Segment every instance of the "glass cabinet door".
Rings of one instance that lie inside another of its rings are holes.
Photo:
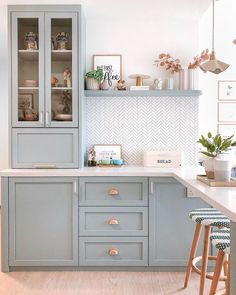
[[[44,127],[44,13],[18,12],[14,12],[12,15],[12,49],[11,73],[12,79],[11,84],[12,104],[12,123],[13,127]]]
[[[45,119],[46,127],[78,127],[78,62],[77,55],[78,57],[77,14],[75,13],[62,13],[45,13],[45,63],[45,71],[46,115]]]

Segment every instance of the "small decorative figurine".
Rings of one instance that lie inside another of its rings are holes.
[[[65,32],[60,32],[56,35],[57,49],[58,50],[67,50],[67,45],[69,41],[69,34]]]
[[[93,148],[92,150],[90,150],[88,157],[88,165],[89,167],[96,166],[97,164],[96,159],[95,161],[96,153]]]
[[[63,91],[62,101],[62,105],[64,105],[64,107],[62,111],[63,111],[63,114],[70,114],[72,113],[71,106],[71,102],[72,100],[70,92],[68,90],[64,90],[66,91]]]
[[[51,78],[51,86],[54,87],[58,87],[58,83],[59,81],[57,77],[53,76]]]
[[[119,90],[126,90],[126,84],[125,80],[120,80],[117,82],[116,89]]]
[[[162,85],[163,83],[161,78],[156,78],[155,80],[154,78],[153,88],[156,90],[161,90],[162,89]]]
[[[66,68],[63,73],[64,86],[67,87],[71,88],[72,87],[71,78],[71,72],[69,68]]]
[[[38,38],[37,34],[32,32],[29,32],[25,34],[25,44],[26,50],[38,50]]]

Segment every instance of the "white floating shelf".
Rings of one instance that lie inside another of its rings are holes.
[[[40,88],[38,87],[18,87],[19,90],[37,90]]]
[[[85,90],[84,93],[86,97],[198,97],[202,95],[202,91],[200,90],[133,90],[120,91],[108,90]]]

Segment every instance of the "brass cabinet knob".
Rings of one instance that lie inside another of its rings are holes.
[[[113,218],[109,220],[108,219],[108,224],[111,225],[118,225],[119,223],[119,221],[117,219]]]
[[[118,188],[113,187],[108,190],[108,194],[111,196],[114,196],[119,195],[119,191]]]
[[[111,256],[117,256],[119,253],[118,249],[109,249],[108,251],[108,255]]]

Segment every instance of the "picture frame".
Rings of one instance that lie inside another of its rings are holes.
[[[22,94],[19,94],[18,97],[18,109],[23,110],[27,108],[28,109],[33,109],[34,107],[33,98],[33,94],[31,93],[26,93]]]
[[[93,147],[93,148],[95,152],[95,158],[98,163],[100,160],[109,159],[114,159],[112,160],[118,159],[122,159],[122,145],[120,144],[95,144]]]
[[[217,132],[222,135],[223,138],[228,137],[234,134],[236,135],[236,124],[218,124],[217,128]]]
[[[218,100],[221,101],[236,101],[236,80],[222,80],[218,81]]]
[[[236,123],[236,102],[218,102],[218,122],[221,123]]]
[[[122,55],[118,54],[94,54],[93,57],[93,69],[95,70],[99,69],[103,69],[104,75],[103,79],[108,81],[109,87],[111,87],[115,85],[118,81],[122,79]]]

